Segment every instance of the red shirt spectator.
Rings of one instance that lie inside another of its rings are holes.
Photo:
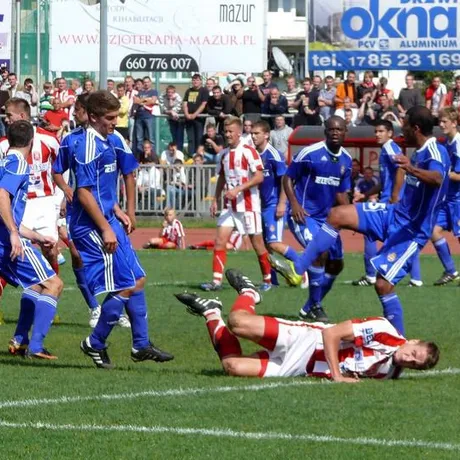
[[[74,104],[76,99],[76,96],[73,90],[67,88],[67,81],[63,78],[57,79],[57,88],[53,94],[53,99],[59,101],[61,108],[69,115]]]

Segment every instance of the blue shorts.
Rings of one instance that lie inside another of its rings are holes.
[[[436,221],[436,225],[447,231],[452,231],[453,235],[460,238],[460,202],[444,202],[440,210]]]
[[[380,275],[389,282],[394,285],[400,281],[410,272],[413,261],[418,255],[423,246],[414,240],[414,233],[406,228],[396,227],[393,222],[393,207],[384,203],[376,203],[366,202],[355,205],[359,218],[358,231],[366,236],[373,241],[378,240],[384,243],[377,255],[370,260],[371,264]]]
[[[73,239],[76,247],[80,254],[84,264],[86,280],[90,291],[95,295],[107,292],[116,292],[134,287],[137,280],[146,276],[146,275],[131,244],[130,240],[126,234],[121,224],[116,220],[110,223],[112,229],[115,233],[117,238],[118,244],[116,251],[111,254],[106,253],[101,235],[98,231],[94,230],[84,236]]]
[[[283,241],[283,233],[285,221],[285,217],[279,218],[281,219],[276,219],[276,207],[270,207],[262,211],[262,220],[263,232],[264,240],[266,244],[273,243],[278,243]]]
[[[17,258],[13,261],[10,260],[11,247],[9,243],[0,242],[0,275],[8,281],[8,283],[16,287],[19,285],[24,289],[41,283],[51,278],[56,275],[53,269],[45,258],[28,240],[21,239],[24,249],[24,259]]]
[[[288,222],[289,228],[296,239],[302,247],[306,248],[309,242],[311,242],[323,224],[323,222],[310,217],[305,217],[305,224],[299,224],[289,215]],[[328,255],[330,260],[343,260],[343,251],[341,237],[339,235],[334,244],[329,250]]]

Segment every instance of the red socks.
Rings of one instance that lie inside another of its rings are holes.
[[[223,274],[226,262],[227,255],[226,250],[217,250],[215,249],[213,253],[213,282],[217,284],[222,284]]]
[[[270,253],[266,252],[265,253],[259,256],[258,255],[258,259],[262,274],[264,283],[272,284],[271,283],[271,266],[268,258],[269,254]]]
[[[238,356],[242,356],[242,350],[238,338],[230,332],[221,318],[217,319],[215,315],[211,314],[212,319],[206,319],[206,323],[211,340],[218,355],[221,360],[226,357],[231,355]]]
[[[251,291],[247,291],[245,294],[239,295],[232,307],[231,312],[244,311],[249,313],[255,316],[255,302],[254,295],[252,295]]]

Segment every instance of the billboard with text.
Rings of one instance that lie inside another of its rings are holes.
[[[0,5],[0,66],[5,64],[8,68],[10,67],[11,51],[12,27],[12,0],[1,0]]]
[[[309,61],[311,70],[324,70],[328,69],[343,70],[350,69],[361,70],[374,69],[443,70],[460,68],[460,3],[456,0],[341,0],[313,0],[311,11],[315,37],[309,51]]]
[[[194,71],[198,68],[201,72],[227,71],[240,72],[262,71],[266,64],[266,35],[265,28],[266,0],[240,0],[236,3],[228,0],[108,0],[109,8],[108,19],[109,29],[108,33],[109,71],[125,70],[154,71]],[[50,27],[50,69],[54,71],[97,71],[99,66],[99,2],[94,0],[51,0]]]

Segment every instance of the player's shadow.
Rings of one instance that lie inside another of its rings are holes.
[[[55,361],[36,361],[20,357],[11,357],[8,352],[0,352],[0,356],[10,356],[10,359],[0,358],[0,365],[14,366],[21,367],[31,367],[51,369],[85,369],[89,367],[88,365],[69,364],[59,363]]]
[[[209,377],[219,377],[226,376],[225,372],[221,369],[204,369],[199,372],[200,376],[201,375]]]
[[[59,321],[59,323],[57,324],[52,324],[52,327],[67,326],[75,328],[83,329],[88,330],[90,329],[89,325],[84,323],[71,322]],[[17,324],[17,319],[5,319],[4,322],[5,324],[10,325],[10,324],[15,325]]]

